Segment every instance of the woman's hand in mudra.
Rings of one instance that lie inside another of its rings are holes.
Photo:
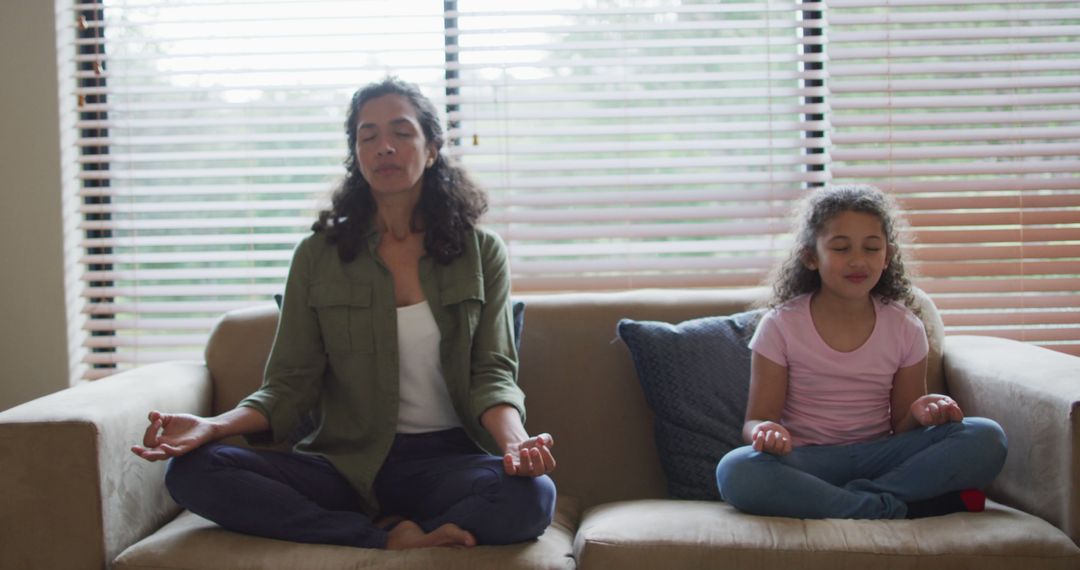
[[[185,454],[211,440],[213,435],[211,424],[204,418],[188,414],[167,414],[153,411],[148,415],[150,424],[145,431],[142,445],[136,445],[131,448],[134,453],[149,461],[158,461]]]
[[[555,469],[556,462],[551,450],[554,444],[553,437],[547,433],[543,433],[537,436],[531,437],[521,442],[507,444],[505,453],[503,458],[504,468],[507,474],[515,476],[536,477],[549,473]]]

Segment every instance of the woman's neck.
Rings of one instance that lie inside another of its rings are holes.
[[[411,234],[415,233],[413,225],[413,217],[419,197],[413,197],[402,194],[392,196],[376,197],[376,223],[379,230],[384,236],[400,241],[407,239]]]

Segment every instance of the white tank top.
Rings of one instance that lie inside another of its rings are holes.
[[[461,423],[452,405],[441,367],[440,350],[441,335],[427,301],[397,309],[397,323],[399,366],[399,409],[397,427],[398,433],[422,433],[461,427]]]

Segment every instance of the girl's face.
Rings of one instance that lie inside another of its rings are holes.
[[[360,109],[357,130],[357,154],[360,172],[370,185],[375,196],[406,192],[414,193],[417,198],[421,190],[423,172],[433,163],[436,150],[425,139],[416,111],[405,97],[395,94],[388,94],[367,101]]]
[[[887,266],[889,255],[889,246],[879,218],[872,214],[853,211],[843,211],[829,220],[817,237],[814,250],[807,255],[803,262],[809,269],[818,271],[821,278],[822,292],[851,300],[866,298],[877,283]]]

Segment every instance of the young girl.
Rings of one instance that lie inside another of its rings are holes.
[[[730,451],[719,463],[716,476],[723,500],[750,514],[807,518],[915,518],[982,509],[986,498],[979,489],[990,483],[1004,465],[1007,440],[999,425],[990,419],[965,417],[957,403],[946,395],[926,394],[927,339],[903,265],[898,244],[895,214],[887,197],[871,186],[841,186],[815,191],[804,204],[792,254],[776,274],[773,299],[751,340],[752,372],[743,438],[749,445]]]

